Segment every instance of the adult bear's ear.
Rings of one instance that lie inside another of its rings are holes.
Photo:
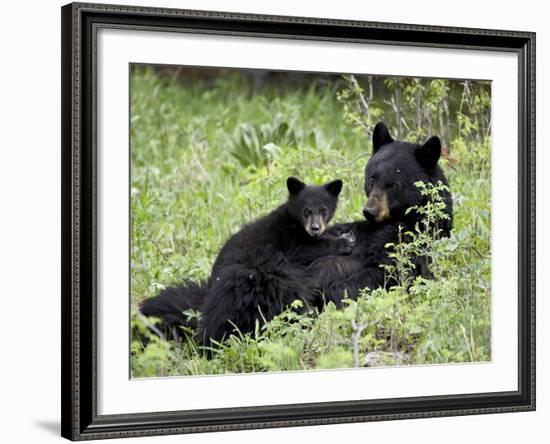
[[[373,154],[375,154],[382,145],[388,144],[394,141],[390,135],[389,130],[383,122],[378,122],[375,127],[373,131]]]
[[[336,179],[324,185],[324,186],[327,190],[330,193],[336,197],[339,195],[342,189],[343,184],[342,180],[338,179]]]
[[[305,183],[294,177],[289,177],[287,180],[287,187],[289,192],[291,196],[296,195],[306,186]]]
[[[440,157],[441,153],[441,141],[437,136],[433,136],[424,143],[424,144],[416,148],[415,153],[417,159],[421,166],[429,169],[435,167]]]

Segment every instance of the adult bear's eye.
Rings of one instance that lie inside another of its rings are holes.
[[[390,187],[393,189],[398,189],[400,188],[400,184],[398,183],[393,183],[389,185],[391,186]]]
[[[321,207],[319,210],[320,215],[325,216],[328,214],[328,208],[324,207]]]
[[[305,208],[303,211],[304,217],[309,217],[312,213],[310,209],[309,208]]]

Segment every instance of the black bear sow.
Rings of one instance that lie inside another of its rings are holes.
[[[373,289],[391,285],[381,265],[390,263],[386,244],[399,242],[399,227],[403,227],[405,232],[413,230],[422,217],[414,211],[406,211],[412,207],[425,205],[427,200],[414,183],[419,182],[436,185],[439,181],[448,187],[441,194],[448,218],[437,222],[440,236],[449,237],[452,226],[453,206],[448,182],[438,163],[441,152],[441,144],[438,137],[430,137],[423,145],[394,140],[384,123],[380,122],[375,127],[373,134],[373,154],[365,167],[365,183],[364,190],[368,200],[362,211],[366,220],[337,225],[330,230],[336,233],[351,232],[356,236],[353,252],[349,256],[331,257],[322,257],[314,262],[308,270],[314,285],[325,301],[334,301],[338,306],[346,293],[351,298],[357,298],[363,288]],[[417,274],[429,277],[429,259],[424,257],[413,257]]]
[[[184,312],[190,308],[202,312],[199,339],[208,344],[210,338],[220,341],[234,330],[235,325],[242,333],[254,330],[256,320],[270,320],[297,298],[308,304],[310,297],[299,270],[319,257],[352,253],[353,239],[348,236],[331,236],[324,232],[335,212],[342,187],[342,180],[334,180],[321,186],[307,185],[295,177],[290,177],[286,180],[289,196],[286,202],[265,216],[244,226],[226,241],[213,266],[211,275],[207,282],[197,283],[189,281],[179,286],[168,288],[155,297],[145,300],[140,307],[141,314],[162,318],[170,328],[170,334],[178,339],[178,325],[197,326],[195,319],[188,320]]]
[[[438,163],[441,153],[441,142],[437,136],[432,136],[423,144],[417,144],[393,140],[387,128],[384,123],[379,122],[373,132],[373,155],[367,164],[365,171],[365,192],[368,198],[363,213],[367,221],[379,223],[388,220],[403,220],[410,229],[416,218],[413,211],[410,216],[405,214],[406,210],[412,207],[425,204],[418,188],[415,183],[419,181],[436,185],[438,181],[449,187],[448,181]],[[441,221],[440,228],[443,236],[449,236],[452,225],[452,199],[449,191],[443,190],[443,198],[449,218]]]

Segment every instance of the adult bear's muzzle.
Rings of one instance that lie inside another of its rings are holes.
[[[364,207],[363,210],[363,214],[366,220],[370,222],[371,222],[375,221],[379,213],[378,209],[377,209],[373,207]]]
[[[381,222],[385,220],[390,218],[390,212],[388,198],[386,193],[382,191],[378,188],[374,188],[371,192],[369,196],[366,204],[363,210],[363,214],[367,221],[372,222]]]

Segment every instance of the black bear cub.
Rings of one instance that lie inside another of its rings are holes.
[[[209,338],[218,341],[229,335],[236,327],[243,333],[254,330],[256,321],[270,320],[298,298],[306,304],[310,303],[310,293],[303,279],[302,268],[320,256],[346,254],[351,253],[351,245],[348,239],[340,237],[330,237],[323,234],[337,207],[338,196],[342,188],[342,180],[335,180],[321,186],[307,185],[295,178],[291,177],[287,179],[288,201],[265,216],[245,226],[225,243],[213,267],[210,288],[201,307],[202,317],[200,328],[200,338],[207,343]]]
[[[287,182],[289,197],[286,202],[265,216],[244,226],[224,244],[214,264],[211,276],[207,282],[201,283],[188,282],[181,286],[166,289],[157,296],[146,300],[141,305],[140,310],[144,315],[161,317],[171,328],[177,338],[177,325],[190,325],[182,311],[192,308],[200,311],[202,315],[199,324],[199,340],[208,346],[211,339],[219,341],[231,334],[236,326],[242,333],[253,331],[256,323],[270,320],[298,298],[308,305],[311,301],[311,291],[304,282],[302,270],[317,258],[328,255],[345,255],[351,253],[354,241],[353,236],[328,235],[325,231],[335,212],[343,181],[335,180],[320,186],[308,185],[293,177],[288,177]]]

